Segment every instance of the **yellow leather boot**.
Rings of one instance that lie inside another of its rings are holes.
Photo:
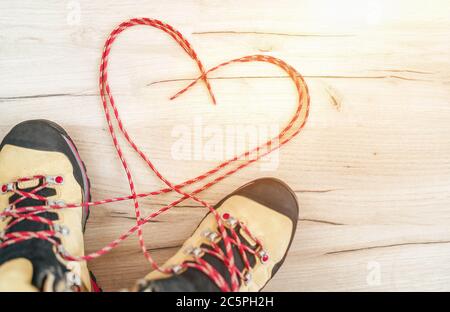
[[[219,215],[225,226],[226,232],[233,240],[231,246],[234,257],[235,266],[238,271],[237,287],[233,288],[228,259],[223,237],[219,231],[216,217],[211,213],[207,214],[191,237],[187,239],[179,251],[163,265],[163,269],[169,269],[170,273],[162,273],[158,271],[153,271],[135,285],[134,290],[139,291],[206,291],[210,292],[231,290],[238,291],[260,291],[276,273],[284,261],[296,230],[298,215],[298,203],[294,192],[284,183],[279,180],[271,178],[262,178],[249,183],[238,189],[223,199],[215,206],[215,210]]]
[[[44,291],[91,290],[91,279],[85,262],[66,261],[61,255],[65,253],[75,256],[82,256],[84,252],[83,232],[89,213],[89,207],[58,209],[36,213],[34,219],[24,218],[25,212],[14,215],[5,215],[0,222],[1,242],[0,255],[0,291]],[[17,209],[33,206],[50,205],[62,205],[66,203],[79,203],[90,200],[89,182],[86,171],[74,144],[65,131],[55,123],[44,120],[30,120],[16,125],[6,136],[0,146],[0,211],[13,212]],[[43,235],[48,239],[41,239],[38,235]]]

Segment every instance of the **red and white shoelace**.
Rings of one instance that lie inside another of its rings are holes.
[[[250,265],[245,252],[255,255],[256,251],[246,246],[232,229],[228,234],[225,225],[230,216],[220,216],[210,204],[197,197],[199,193],[279,148],[298,134],[305,125],[308,117],[310,100],[307,86],[302,76],[291,66],[280,59],[266,55],[256,55],[246,56],[228,61],[206,70],[188,41],[173,27],[156,19],[142,18],[134,18],[122,23],[111,32],[105,43],[101,59],[99,85],[101,98],[109,130],[115,147],[127,176],[131,195],[96,201],[72,204],[55,204],[7,209],[0,214],[4,217],[13,217],[15,224],[25,219],[41,222],[49,225],[51,230],[34,232],[15,232],[6,234],[0,244],[0,248],[25,240],[34,238],[46,240],[57,246],[65,259],[73,261],[91,260],[107,253],[136,231],[142,252],[153,268],[167,274],[176,273],[181,269],[192,267],[203,272],[223,291],[237,291],[240,286],[240,280],[246,281],[246,275],[237,268],[233,254],[232,245],[237,247],[242,257],[245,269],[250,270]],[[170,99],[176,98],[201,80],[205,83],[213,103],[216,101],[207,77],[208,74],[224,66],[236,63],[257,62],[265,62],[273,64],[284,70],[293,81],[298,93],[298,105],[292,117],[280,133],[263,144],[221,163],[215,167],[196,177],[177,184],[171,182],[161,174],[150,160],[134,142],[123,125],[108,82],[108,64],[111,47],[119,34],[125,30],[138,25],[144,25],[158,28],[171,36],[197,64],[201,75]],[[163,268],[156,263],[145,246],[142,227],[147,222],[187,199],[191,199],[205,207],[214,215],[217,222],[218,232],[224,244],[225,253],[212,241],[212,249],[202,250],[222,260],[230,273],[231,285],[209,264],[200,257],[195,257],[195,261],[182,263],[172,268]],[[136,221],[136,225],[120,235],[118,238],[99,250],[80,257],[76,257],[65,253],[60,243],[51,237],[65,231],[60,228],[55,228],[51,220],[38,216],[40,212],[58,209],[75,208],[99,205],[126,200],[133,200]],[[117,138],[116,130],[112,123],[114,118],[118,128],[128,143],[167,187],[152,192],[138,193],[135,187],[134,180]],[[143,217],[140,210],[139,199],[175,191],[182,197],[152,213]],[[26,198],[33,198],[46,201],[35,193],[48,184],[44,184],[28,193],[7,186],[12,183],[4,185],[5,191],[17,193],[20,197],[15,204]],[[266,262],[268,257],[257,238],[253,237],[247,227],[238,221],[243,231],[259,245],[258,254],[260,260]],[[201,185],[189,193],[182,190],[187,186]],[[213,175],[218,176],[202,185],[200,183]]]

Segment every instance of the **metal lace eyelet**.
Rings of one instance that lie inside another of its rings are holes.
[[[60,176],[46,176],[45,179],[46,183],[51,184],[60,185],[64,183],[64,179],[63,177],[59,175]]]
[[[144,278],[142,278],[136,281],[136,286],[139,292],[140,291],[145,291],[147,288],[149,284],[149,281]],[[126,291],[128,291],[127,289]]]
[[[185,254],[190,255],[196,258],[199,258],[203,256],[204,252],[201,248],[197,247],[189,247],[185,249]]]
[[[9,206],[3,209],[3,213],[11,212],[12,208],[13,207]],[[7,217],[8,216],[2,215],[0,217],[0,221],[5,221]]]
[[[13,209],[13,208],[11,205],[3,209],[3,213],[7,212],[5,213],[7,213],[12,211]],[[0,221],[5,221],[7,217],[6,215],[1,215],[0,217]]]
[[[55,224],[54,225],[54,229],[57,233],[58,232],[64,236],[66,236],[70,234],[70,229],[67,227],[63,225]]]
[[[243,280],[246,285],[247,285],[252,281],[252,277],[251,273],[247,272],[248,273],[244,274],[244,280]]]
[[[260,250],[258,253],[258,255],[260,260],[263,264],[267,262],[269,260],[269,256],[267,252],[264,250]]]
[[[51,200],[47,200],[47,205],[50,206],[64,206],[66,204],[65,201],[61,200],[55,200],[57,201]]]
[[[176,265],[172,267],[171,270],[174,274],[179,274],[183,269],[184,268],[180,265]]]
[[[1,188],[1,194],[5,194],[14,190],[14,183],[6,183],[8,184],[3,184]]]
[[[218,233],[208,230],[207,230],[202,233],[205,238],[207,238],[208,241],[212,242],[216,242],[217,238],[218,240],[219,235]]]
[[[188,254],[192,255],[197,258],[201,257],[204,253],[204,252],[201,248],[197,247],[192,247],[194,248],[189,248],[187,251]]]
[[[73,272],[70,271],[66,273],[66,282],[69,289],[71,289],[81,287],[81,277],[77,274]]]
[[[58,253],[62,255],[64,257],[69,255],[67,251],[66,250],[63,245],[58,245],[57,248]]]
[[[222,218],[225,222],[225,223],[228,227],[233,228],[237,225],[238,221],[237,219],[233,217],[228,213],[227,212],[222,214]]]

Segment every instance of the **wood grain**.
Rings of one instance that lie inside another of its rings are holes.
[[[301,204],[299,228],[286,263],[266,289],[273,291],[359,291],[450,290],[450,78],[450,6],[446,1],[283,1],[134,1],[48,1],[42,4],[36,1],[0,2],[0,137],[15,124],[25,119],[46,118],[60,123],[74,139],[87,166],[94,200],[127,194],[127,183],[106,128],[97,88],[100,53],[107,34],[119,23],[127,18],[142,16],[162,19],[185,33],[207,67],[248,54],[269,54],[284,59],[304,75],[311,92],[311,115],[305,130],[280,152],[277,170],[264,172],[258,163],[203,193],[202,198],[213,203],[240,185],[252,179],[268,175],[283,179],[295,190]],[[136,141],[170,180],[180,182],[212,167],[218,161],[202,160],[176,160],[172,153],[174,128],[181,124],[192,130],[199,117],[205,126],[216,125],[221,129],[235,125],[284,125],[294,108],[295,92],[283,73],[268,64],[249,64],[226,67],[210,77],[218,102],[217,106],[211,105],[204,85],[198,85],[174,101],[167,99],[198,75],[195,65],[168,36],[155,29],[138,27],[121,34],[113,48],[110,66],[111,86],[126,125]],[[171,256],[194,229],[206,211],[191,202],[186,202],[144,227],[147,246],[160,263]],[[89,264],[105,291],[128,287],[150,270],[139,250],[135,236],[109,254]],[[91,252],[105,245],[134,224],[132,206],[128,203],[94,207],[86,233],[86,251]],[[152,190],[163,186],[127,148],[126,152],[140,191]],[[177,197],[173,194],[142,200],[145,215]],[[74,6],[79,6],[79,23],[71,22]],[[380,272],[380,281],[370,282],[373,272]]]

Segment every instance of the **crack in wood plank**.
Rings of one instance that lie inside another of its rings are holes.
[[[424,74],[435,74],[434,72],[424,71],[415,70],[405,69],[375,69],[371,71],[382,72],[386,72],[384,71],[393,72],[409,73]]]
[[[332,255],[344,253],[348,253],[362,251],[376,249],[389,248],[402,246],[417,245],[421,245],[442,244],[446,244],[450,243],[450,241],[430,241],[426,242],[417,242],[401,243],[385,245],[381,245],[373,246],[358,248],[341,250],[329,252],[328,252],[323,255]]]
[[[328,84],[325,88],[325,89],[329,96],[332,104],[334,108],[338,111],[341,111],[342,102],[340,98],[340,97],[335,89],[329,85]]]
[[[423,79],[409,78],[396,75],[368,76],[352,76],[330,75],[305,75],[302,77],[312,79],[386,79],[393,78],[402,80],[413,81],[433,81]],[[51,93],[49,94],[45,94],[25,95],[0,97],[0,102],[28,99],[46,98],[55,97],[85,97],[98,96],[98,94],[87,94],[65,93]],[[284,79],[291,78],[288,76],[231,76],[227,77],[209,77],[208,80],[223,80],[246,79]],[[179,82],[186,81],[187,83],[196,79],[190,78],[179,78],[175,79],[160,80],[152,82],[146,84],[147,87],[162,83]]]
[[[116,218],[127,219],[131,220],[136,221],[136,218],[135,217],[119,215],[110,215],[111,218]],[[151,223],[161,223],[165,221],[159,220],[151,219],[146,222]]]
[[[49,94],[45,94],[27,95],[16,96],[4,97],[0,97],[0,102],[3,101],[17,100],[28,99],[44,98],[57,97],[73,97],[94,96],[98,96],[98,94],[85,94],[65,93],[53,93]]]
[[[240,35],[244,34],[265,35],[277,36],[298,37],[354,37],[354,34],[328,34],[306,33],[289,33],[275,32],[253,31],[242,31],[224,30],[219,31],[210,31],[192,32],[192,35],[206,35],[225,34]]]
[[[414,81],[431,81],[429,80],[422,79],[410,78],[404,77],[396,75],[389,75],[385,77],[388,78],[394,78],[403,80]]]
[[[341,223],[339,223],[325,220],[317,219],[303,218],[299,218],[298,221],[305,222],[319,223],[331,225],[335,225],[340,226],[345,225],[347,224]]]
[[[333,94],[329,93],[331,99],[334,107],[336,108],[336,110],[340,111],[340,107],[341,107],[340,103]]]
[[[295,193],[326,193],[341,190],[339,189],[330,189],[316,190],[310,189],[312,190],[308,190],[304,189],[306,190],[294,190]]]
[[[146,251],[151,252],[155,251],[159,251],[169,249],[173,249],[177,248],[178,249],[182,247],[182,244],[175,244],[177,245],[166,246],[150,248],[147,248]],[[140,250],[139,252],[141,252]]]
[[[421,79],[402,77],[404,76],[392,75],[366,76],[356,76],[334,75],[303,75],[304,78],[317,79],[387,79],[392,78],[404,80],[417,81],[432,81],[430,80]],[[223,80],[246,79],[286,79],[291,77],[283,75],[278,76],[274,75],[270,76],[239,76],[217,77],[208,77],[209,80]],[[148,83],[146,86],[150,86],[163,83],[178,82],[190,82],[196,79],[188,78],[178,78],[176,79],[170,79],[160,80]]]

